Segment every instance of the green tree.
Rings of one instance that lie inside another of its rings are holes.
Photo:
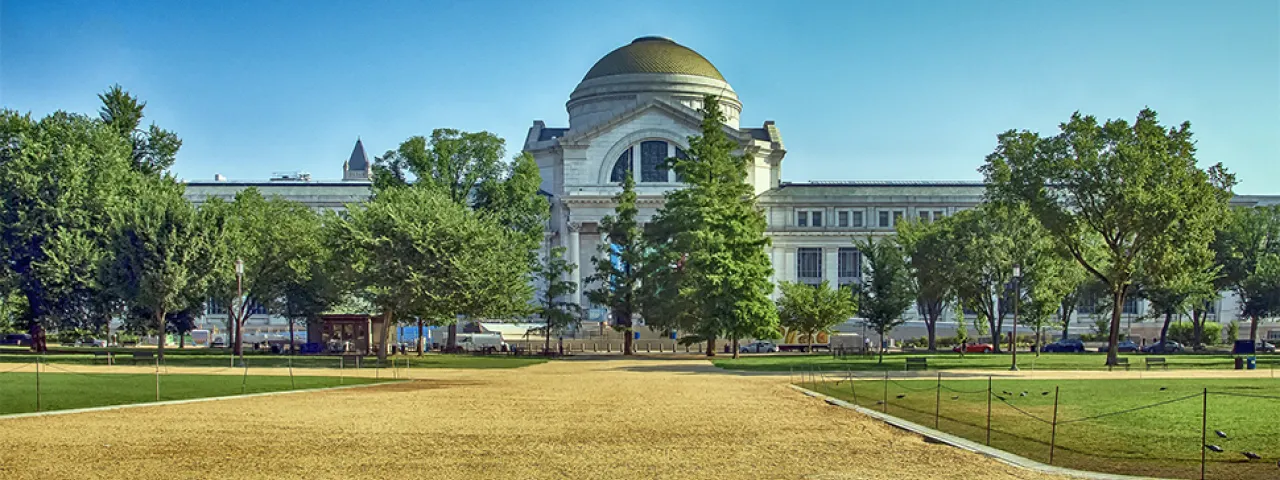
[[[857,304],[849,287],[832,288],[827,281],[815,286],[797,283],[783,282],[779,286],[783,295],[778,302],[780,324],[786,328],[803,334],[809,339],[809,351],[813,352],[813,343],[818,334],[829,332],[832,327],[849,319],[858,313]]]
[[[1056,248],[1051,238],[1044,237],[1027,250],[1020,265],[1023,276],[1017,283],[1021,295],[1018,313],[1020,321],[1032,328],[1035,333],[1035,349],[1038,357],[1044,341],[1044,329],[1063,321],[1058,316],[1063,309],[1066,297],[1073,296],[1083,275],[1082,270],[1066,253],[1064,249]]]
[[[215,226],[215,257],[220,261],[211,268],[210,297],[227,306],[229,330],[234,354],[242,355],[243,327],[250,313],[250,305],[256,303],[267,308],[270,312],[287,315],[288,309],[281,301],[290,282],[306,279],[311,272],[311,264],[320,248],[317,216],[302,204],[277,197],[266,198],[255,188],[250,187],[237,193],[232,202],[223,202],[215,198],[208,199],[202,208],[206,220]],[[236,276],[235,261],[243,262],[243,275]]]
[[[301,266],[293,271],[293,275],[282,276],[279,299],[269,304],[272,310],[288,320],[290,331],[290,353],[295,351],[295,326],[308,325],[320,322],[320,317],[341,301],[342,292],[339,282],[334,278],[336,269],[333,262],[342,260],[334,258],[324,239],[325,229],[324,217],[308,209],[289,209],[291,214],[286,227],[297,236],[291,245],[294,250],[290,256]],[[313,342],[318,340],[309,338]]]
[[[928,223],[916,221],[900,223],[898,227],[898,238],[909,259],[908,265],[915,285],[917,310],[923,315],[927,331],[928,351],[936,351],[936,325],[954,296],[951,280],[955,276],[954,270],[957,265],[954,255],[953,245],[947,241],[952,236],[945,230],[951,226],[949,222],[934,222]]]
[[[1251,321],[1249,340],[1257,342],[1257,330],[1259,318],[1280,315],[1280,206],[1250,208],[1238,207],[1230,210],[1224,226],[1217,231],[1212,246],[1216,262],[1222,266],[1222,284],[1236,294],[1240,301],[1242,315]]]
[[[196,211],[181,195],[182,187],[168,180],[157,180],[148,192],[135,198],[131,204],[116,211],[115,231],[112,256],[105,270],[111,288],[132,309],[142,310],[153,315],[151,329],[158,335],[158,354],[163,357],[169,314],[189,308],[203,290],[202,258],[210,244],[206,232],[199,223]]]
[[[1015,266],[1028,264],[1035,257],[1052,249],[1052,239],[1044,237],[1033,219],[1020,207],[989,202],[975,209],[962,211],[944,220],[944,242],[950,246],[953,265],[946,270],[947,279],[961,304],[977,313],[978,320],[988,323],[985,328],[992,334],[994,351],[1002,352],[1000,337],[1006,317],[1013,312],[1015,294],[1013,288]]]
[[[101,121],[131,144],[131,156],[135,170],[146,174],[158,175],[168,170],[176,160],[176,155],[182,144],[181,140],[172,132],[161,129],[153,123],[144,131],[139,128],[146,104],[127,92],[119,85],[114,85],[98,96],[102,104],[99,114]]]
[[[528,304],[532,299],[524,263],[509,261],[524,254],[516,233],[490,218],[475,215],[463,205],[453,202],[442,191],[420,188],[391,188],[380,192],[368,203],[348,209],[345,220],[326,223],[332,226],[327,237],[335,254],[346,268],[342,274],[347,288],[374,306],[381,314],[385,325],[392,325],[398,315],[418,315],[432,319],[456,319],[459,315],[482,316],[506,316],[514,303]],[[390,328],[383,328],[377,355],[381,361],[386,357]]]
[[[644,245],[637,219],[636,195],[633,180],[629,174],[622,184],[622,190],[614,197],[615,209],[614,214],[603,218],[599,225],[602,241],[598,255],[592,258],[597,270],[586,281],[596,287],[586,292],[588,298],[593,304],[608,307],[613,319],[613,327],[625,333],[623,355],[633,355],[633,316],[639,312],[638,293],[644,268]]]
[[[666,257],[678,256],[682,262],[681,294],[696,312],[688,317],[698,319],[701,323],[694,331],[708,339],[708,351],[714,353],[714,337],[721,336],[733,339],[733,356],[738,356],[737,342],[743,337],[776,338],[778,322],[777,310],[770,297],[774,288],[771,280],[772,268],[765,250],[771,242],[764,234],[766,223],[764,214],[756,205],[752,187],[746,182],[751,154],[733,155],[738,146],[725,134],[724,117],[718,100],[713,96],[705,96],[702,103],[700,136],[689,137],[688,158],[670,158],[666,162],[689,187],[668,192],[665,204],[653,221],[655,237],[651,244],[671,251],[660,255]]]
[[[531,267],[540,264],[537,253],[544,239],[549,213],[549,201],[540,192],[541,177],[537,163],[530,153],[522,153],[516,157],[508,167],[505,177],[485,179],[477,188],[476,201],[476,210],[495,217],[502,224],[516,231],[525,242],[529,253]]]
[[[109,259],[112,233],[110,212],[127,199],[139,193],[141,178],[131,170],[128,145],[101,122],[79,115],[57,112],[37,121],[9,109],[0,112],[0,262],[8,271],[8,284],[24,298],[21,320],[24,325],[39,321],[47,327],[80,326],[77,320],[93,314],[104,324],[107,314],[94,307],[106,305],[97,267]]]
[[[545,351],[550,352],[550,341],[553,331],[562,330],[578,323],[581,318],[581,307],[576,303],[566,300],[566,296],[573,294],[577,288],[576,282],[567,280],[567,276],[577,268],[564,259],[565,247],[554,247],[534,272],[544,288],[538,298],[539,305],[538,314],[544,320]]]
[[[869,235],[864,241],[855,241],[855,245],[862,252],[869,274],[858,292],[858,312],[880,337],[881,345],[879,362],[883,363],[884,345],[884,338],[887,333],[904,322],[903,313],[914,302],[916,294],[904,252],[894,239],[887,238],[876,242]]]
[[[1141,271],[1154,276],[1170,269],[1165,265],[1176,244],[1208,243],[1213,233],[1213,223],[1223,216],[1234,179],[1218,165],[1203,171],[1197,167],[1189,122],[1172,129],[1160,125],[1155,112],[1145,108],[1133,123],[1118,119],[1100,125],[1094,117],[1075,113],[1056,136],[1044,137],[1029,131],[1009,131],[1000,135],[995,151],[987,157],[983,170],[991,197],[1026,204],[1037,219],[1058,240],[1087,271],[1108,286],[1112,308],[1107,365],[1116,363],[1123,301]]]

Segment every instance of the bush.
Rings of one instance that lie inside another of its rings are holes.
[[[1187,346],[1194,346],[1194,330],[1192,322],[1176,322],[1169,325],[1168,338],[1171,340]],[[1201,342],[1206,345],[1214,345],[1221,342],[1223,329],[1220,323],[1214,322],[1206,322],[1204,326],[1204,330]]]

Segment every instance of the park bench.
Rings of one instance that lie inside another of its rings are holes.
[[[114,356],[110,351],[97,351],[93,352],[94,357],[94,363],[97,363],[99,359],[103,359],[109,365],[113,364]]]
[[[919,357],[913,358],[907,358],[905,362],[905,370],[908,371],[915,369],[923,370],[927,370],[927,358]]]
[[[1116,367],[1123,367],[1126,371],[1130,369],[1129,359],[1125,357],[1121,357],[1116,359],[1115,365],[1108,366],[1109,371]]]
[[[1146,369],[1150,370],[1152,366],[1160,366],[1167,370],[1168,368],[1168,364],[1165,358],[1161,357],[1152,357],[1146,359]]]
[[[362,355],[345,354],[341,356],[343,365],[351,366],[353,368],[359,368]]]
[[[132,357],[133,362],[136,366],[139,360],[155,361],[155,356],[154,352],[133,352]]]

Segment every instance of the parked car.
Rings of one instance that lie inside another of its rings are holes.
[[[106,340],[89,337],[83,337],[75,341],[73,345],[79,347],[83,346],[86,347],[96,347],[105,348],[107,344]]]
[[[1255,346],[1255,351],[1261,353],[1276,353],[1277,349],[1276,345],[1270,343],[1265,341],[1259,341]]]
[[[1183,347],[1176,342],[1170,341],[1164,342],[1157,342],[1142,348],[1142,353],[1155,353],[1159,354],[1168,353],[1178,353],[1183,351]]]
[[[994,351],[993,345],[989,343],[977,343],[973,344],[968,344],[964,346],[964,353],[990,353]],[[952,349],[953,352],[960,353],[962,346],[957,346]]]
[[[774,353],[779,351],[778,346],[772,342],[764,341],[759,341],[740,346],[740,353]]]
[[[8,334],[0,341],[0,345],[5,345],[28,346],[32,345],[32,337],[28,334]]]
[[[1050,353],[1080,353],[1085,351],[1084,343],[1078,339],[1061,339],[1061,340],[1045,345],[1042,349],[1043,352]]]
[[[1140,351],[1140,348],[1138,344],[1130,340],[1123,340],[1117,343],[1117,351],[1120,353],[1135,353]],[[1105,345],[1098,348],[1098,351],[1103,353],[1108,352],[1108,346]]]

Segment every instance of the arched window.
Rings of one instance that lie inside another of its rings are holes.
[[[658,140],[647,140],[631,146],[622,152],[617,159],[611,171],[610,182],[617,183],[622,182],[627,174],[636,174],[633,168],[633,160],[637,155],[640,160],[640,168],[636,179],[637,183],[667,183],[684,181],[664,165],[667,159],[672,157],[687,158],[686,153],[674,143]]]

